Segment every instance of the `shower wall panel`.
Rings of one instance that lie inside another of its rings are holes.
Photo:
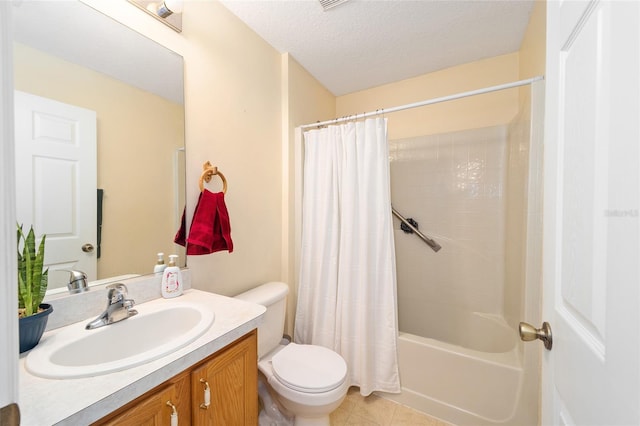
[[[507,177],[505,187],[506,210],[505,223],[505,275],[504,316],[510,326],[515,329],[524,317],[525,261],[527,230],[528,190],[531,119],[530,97],[527,93],[520,112],[509,125],[507,149]]]
[[[391,183],[392,203],[400,213],[417,221],[422,232],[438,241],[443,247],[437,254],[414,235],[406,234],[401,230],[399,221],[395,219],[394,225],[397,265],[399,316],[400,331],[438,339],[450,332],[446,327],[459,327],[458,321],[444,321],[459,312],[482,312],[502,315],[504,303],[505,213],[505,184],[507,165],[507,126],[495,126],[452,133],[424,136],[390,141]]]

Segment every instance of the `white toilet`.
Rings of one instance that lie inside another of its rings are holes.
[[[329,425],[329,414],[340,406],[345,397],[349,387],[346,362],[339,354],[327,348],[315,345],[281,344],[284,327],[288,286],[280,282],[269,282],[239,295],[236,298],[265,306],[267,310],[258,329],[258,369],[263,373],[282,406],[295,416],[295,425]]]

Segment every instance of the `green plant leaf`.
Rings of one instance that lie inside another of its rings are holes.
[[[44,291],[42,291],[43,277],[43,271],[45,248],[45,242],[46,236],[42,236],[37,253],[33,253],[35,254],[32,273],[32,286],[31,290],[32,294],[32,309],[34,313],[37,313],[40,303],[44,297],[44,292],[46,292],[46,281],[44,287]],[[34,236],[34,246],[35,244],[35,234]]]
[[[38,290],[38,294],[37,299],[35,302],[36,309],[36,313],[37,311],[44,298],[45,297],[48,285],[48,269],[42,273],[40,282],[40,286]]]
[[[48,269],[43,272],[46,235],[43,236],[36,252],[36,243],[35,233],[32,226],[26,238],[21,225],[17,225],[18,241],[18,278],[19,308],[24,308],[24,315],[29,316],[38,312],[38,308],[44,297],[46,292],[48,281]],[[22,241],[22,254],[19,250]]]
[[[24,235],[22,229],[22,224],[18,228],[18,235],[17,240],[18,244],[18,248],[17,252],[18,256],[18,270],[19,308],[25,308],[25,298],[27,298],[26,279],[26,263],[24,257],[20,251],[20,242],[24,239]]]
[[[26,269],[26,279],[25,283],[27,288],[27,296],[25,299],[25,309],[26,307],[25,315],[29,316],[33,314],[33,265],[35,257],[35,235],[32,226],[25,240],[23,255],[25,259]]]
[[[27,306],[31,306],[30,300],[29,293],[27,289],[26,283],[23,277],[19,275],[18,278],[19,303],[19,309],[25,309],[26,314]]]

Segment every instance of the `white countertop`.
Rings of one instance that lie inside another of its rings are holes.
[[[175,352],[140,366],[113,373],[87,378],[54,380],[36,377],[25,370],[24,364],[27,353],[20,355],[20,369],[19,402],[22,426],[70,425],[86,425],[99,419],[219,350],[257,327],[265,310],[263,306],[211,293],[190,289],[176,299],[157,299],[145,303],[152,304],[162,303],[169,304],[173,301],[204,303],[215,312],[215,319],[211,328],[196,340]],[[45,333],[42,339],[46,339],[63,329],[57,329]]]

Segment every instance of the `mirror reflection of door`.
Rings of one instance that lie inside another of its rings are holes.
[[[17,220],[27,231],[32,224],[37,237],[46,234],[45,266],[52,271],[62,269],[68,270],[72,269],[84,271],[90,281],[97,278],[96,250],[83,252],[82,246],[88,244],[97,247],[96,144],[96,113],[90,110],[15,90],[15,116],[16,192]]]

